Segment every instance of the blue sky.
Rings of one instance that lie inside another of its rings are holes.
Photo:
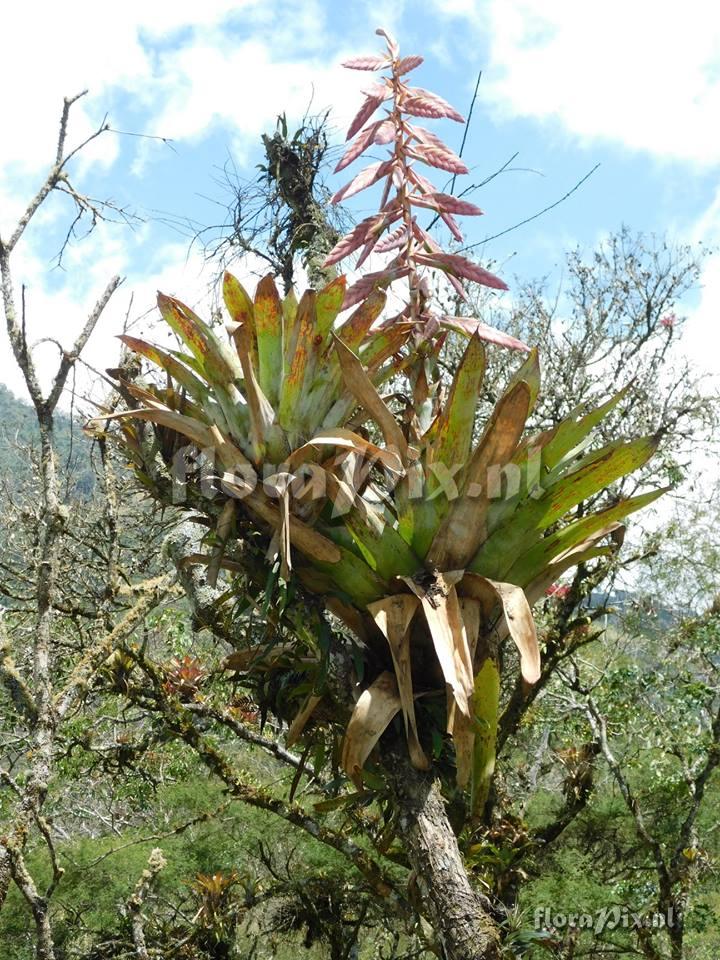
[[[498,232],[557,200],[597,164],[601,166],[573,196],[545,216],[481,248],[480,257],[494,260],[507,282],[548,274],[559,281],[563,254],[576,243],[590,250],[603,236],[624,224],[681,242],[720,243],[720,9],[704,0],[683,3],[545,0],[455,0],[416,3],[242,2],[127,2],[121,7],[71,0],[61,5],[15,4],[5,16],[0,48],[4,76],[14,78],[18,95],[5,95],[0,106],[0,231],[6,234],[51,161],[61,96],[90,88],[76,110],[70,139],[82,139],[106,114],[113,129],[170,138],[172,148],[160,141],[107,133],[93,144],[72,170],[76,186],[98,197],[110,196],[144,218],[133,230],[110,224],[68,251],[64,271],[53,267],[52,256],[67,225],[68,206],[56,200],[38,217],[16,259],[16,284],[26,283],[30,340],[53,336],[68,345],[112,273],[127,277],[90,345],[88,360],[96,367],[111,365],[115,334],[129,309],[133,318],[150,310],[157,287],[199,305],[209,300],[199,250],[188,251],[188,235],[173,228],[161,214],[206,225],[216,221],[224,194],[217,180],[230,157],[242,175],[253,176],[259,134],[273,129],[276,113],[285,109],[292,124],[308,107],[331,108],[338,146],[368,77],[339,67],[345,57],[378,49],[377,25],[393,31],[405,52],[426,57],[416,82],[441,94],[466,114],[479,69],[483,75],[465,155],[473,179],[483,179],[517,152],[512,168],[473,196],[486,216],[464,222],[470,242]],[[712,372],[719,373],[720,269],[717,257],[709,259],[700,288],[684,306],[689,318],[685,349]],[[463,132],[461,126],[446,120],[434,127],[457,149]],[[11,364],[3,363],[0,378],[20,393],[22,388]],[[54,361],[54,346],[38,347],[48,371]]]

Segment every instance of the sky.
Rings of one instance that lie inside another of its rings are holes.
[[[0,106],[0,236],[7,236],[52,163],[62,97],[89,90],[72,110],[69,140],[78,143],[107,118],[112,130],[91,143],[69,168],[75,187],[95,197],[109,198],[138,216],[133,225],[103,224],[84,240],[70,245],[60,266],[55,261],[72,212],[66,197],[55,197],[36,216],[14,258],[15,286],[25,285],[27,327],[31,344],[50,338],[68,348],[110,277],[117,272],[125,278],[92,339],[85,358],[96,369],[112,366],[125,316],[151,326],[157,288],[201,307],[208,302],[208,274],[199,244],[191,244],[192,232],[218,223],[228,197],[223,170],[255,177],[260,133],[273,131],[277,114],[285,110],[291,127],[308,110],[331,109],[331,127],[338,150],[369,76],[341,68],[346,57],[380,50],[377,26],[394,32],[404,54],[419,53],[426,58],[415,79],[468,113],[479,71],[483,71],[464,155],[472,183],[482,180],[518,154],[506,170],[473,196],[486,215],[465,223],[470,242],[492,237],[561,198],[596,167],[589,179],[549,213],[477,248],[481,261],[490,261],[511,287],[536,276],[561,283],[564,253],[578,244],[587,251],[622,225],[677,242],[720,246],[720,6],[703,0],[674,3],[639,0],[433,0],[391,3],[290,0],[127,1],[112,5],[74,0],[54,4],[30,2],[13,4],[3,16],[0,55],[5,81]],[[680,306],[688,318],[683,347],[710,375],[720,375],[720,254],[707,258],[699,288]],[[24,391],[2,332],[0,379],[21,395]],[[34,348],[45,379],[57,362],[57,345],[46,340]],[[462,126],[445,120],[435,129],[457,150],[463,134]],[[332,184],[349,179],[346,170]]]

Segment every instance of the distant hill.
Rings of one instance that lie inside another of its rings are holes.
[[[13,488],[19,488],[30,479],[34,458],[32,454],[38,452],[39,440],[34,411],[30,405],[17,397],[0,383],[0,479]],[[94,485],[94,475],[90,461],[90,443],[82,432],[81,425],[63,414],[56,416],[56,445],[60,467],[72,477],[71,489],[74,496],[83,499],[91,495]]]

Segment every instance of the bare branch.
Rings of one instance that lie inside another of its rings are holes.
[[[533,221],[558,206],[566,200],[573,194],[594,174],[601,164],[599,162],[568,191],[560,198],[536,213],[518,222],[494,235],[488,236],[479,241],[461,248],[464,251],[468,251],[507,234]]]
[[[51,390],[46,403],[47,410],[53,411],[57,405],[69,373],[85,346],[110,298],[121,282],[120,276],[115,276],[110,281],[91,312],[82,330],[70,351],[63,354],[58,371],[55,376]]]
[[[59,133],[56,151],[56,165],[60,164],[63,158],[66,138],[69,115],[72,105],[87,94],[88,90],[86,89],[73,96],[64,98],[63,108],[61,116]]]

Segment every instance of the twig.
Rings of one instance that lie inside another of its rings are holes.
[[[172,577],[168,575],[150,581],[146,581],[142,588],[142,594],[137,602],[108,634],[99,639],[87,652],[76,666],[63,688],[55,697],[55,711],[59,717],[64,716],[75,702],[78,696],[87,686],[88,681],[95,669],[104,662],[117,646],[124,642],[144,619],[148,612],[173,591]]]
[[[503,236],[536,219],[558,206],[567,199],[574,193],[594,174],[601,164],[599,162],[566,193],[562,197],[531,216],[524,219],[496,234],[488,236],[482,240],[466,246],[462,248],[465,252],[473,249],[499,237]]]
[[[88,90],[86,89],[72,97],[65,97],[64,100],[60,123],[60,127],[56,151],[56,165],[60,165],[63,158],[70,109],[72,105],[87,94]]]
[[[482,68],[478,73],[476,82],[467,118],[464,126],[463,135],[460,146],[458,156],[462,158],[470,128],[474,109],[482,76]],[[449,191],[452,195],[455,185],[457,174],[453,174]]]
[[[213,810],[199,815],[164,833],[136,838],[114,847],[90,861],[84,863],[76,864],[81,870],[86,871],[93,868],[106,859],[130,847],[165,840],[183,833],[192,827],[218,817],[230,804],[231,800],[226,800]]]
[[[114,276],[110,281],[101,296],[96,303],[75,343],[69,352],[64,352],[48,398],[46,404],[50,410],[54,410],[64,387],[68,374],[85,346],[112,295],[120,284],[122,279],[118,276]]]
[[[154,140],[159,140],[170,148],[173,152],[177,153],[177,151],[173,145],[174,139],[158,135],[152,135],[118,130],[108,126],[107,131],[116,135],[121,136],[131,137]]]

